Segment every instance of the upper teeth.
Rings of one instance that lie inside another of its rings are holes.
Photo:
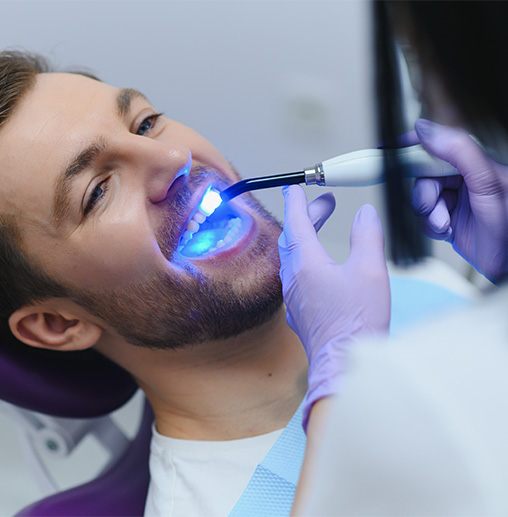
[[[188,224],[187,227],[187,231],[191,232],[189,233],[194,233],[198,231],[200,226],[200,223],[193,219],[191,219]]]
[[[206,220],[206,216],[201,212],[199,211],[197,212],[196,212],[191,220],[191,221],[194,220],[198,223],[200,224],[204,222]]]
[[[187,243],[191,240],[193,235],[198,232],[202,223],[206,220],[206,216],[198,210],[188,222],[186,230],[183,235],[180,243],[179,250],[183,249]],[[209,252],[215,251],[218,248],[220,248],[232,241],[236,238],[241,229],[241,218],[236,217],[229,220],[226,226],[227,231],[223,239],[219,240],[214,247],[207,251]]]

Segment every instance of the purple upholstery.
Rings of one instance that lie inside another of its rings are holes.
[[[73,352],[58,352],[36,349],[20,343],[10,337],[2,336],[0,343],[0,398],[19,407],[59,417],[84,418],[103,416],[120,407],[130,399],[138,388],[129,374],[93,350]]]
[[[145,404],[144,413],[138,434],[127,451],[117,464],[93,481],[75,488],[53,495],[22,510],[15,517],[120,517],[143,516],[144,507],[149,483],[149,467],[148,460],[153,416],[147,402]]]
[[[58,417],[83,418],[102,416],[110,413],[128,401],[137,390],[137,386],[129,374],[92,350],[65,353],[34,349],[20,343],[0,332],[0,398],[17,406]],[[24,509],[18,515],[23,517],[62,516],[68,517],[81,516],[93,517],[142,516],[149,483],[149,452],[153,415],[146,402],[142,421],[136,437],[122,457],[107,471],[91,482],[51,496]]]

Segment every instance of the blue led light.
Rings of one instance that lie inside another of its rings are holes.
[[[222,199],[218,190],[210,186],[205,193],[203,197],[199,206],[200,211],[204,213],[206,216],[210,216],[220,205],[222,203]]]
[[[224,235],[219,233],[215,230],[206,230],[197,234],[193,238],[184,248],[183,253],[185,256],[194,257],[199,256],[209,251],[212,247],[216,245],[217,241]]]

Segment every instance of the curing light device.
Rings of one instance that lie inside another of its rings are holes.
[[[212,213],[222,202],[226,202],[245,192],[250,191],[294,184],[318,185],[332,187],[336,186],[353,187],[374,185],[383,182],[383,150],[377,149],[366,149],[352,152],[329,159],[302,171],[245,179],[232,185],[221,192],[211,187],[207,192],[200,203],[203,211]],[[437,177],[457,175],[458,171],[448,163],[430,156],[420,145],[416,145],[395,150],[401,163],[408,166],[409,177]]]
[[[368,186],[383,182],[384,151],[377,149],[367,149],[344,154],[319,163],[313,167],[296,172],[244,179],[228,187],[221,192],[215,186],[209,185],[179,242],[178,250],[182,256],[194,258],[206,258],[215,254],[222,248],[229,249],[243,231],[242,220],[234,209],[226,202],[245,192],[261,189],[294,184],[300,184],[326,186]],[[407,166],[409,177],[436,177],[458,175],[458,171],[449,164],[430,155],[419,145],[394,150],[401,163]]]
[[[223,200],[221,194],[218,190],[211,186],[205,191],[205,192],[201,201],[199,205],[199,210],[207,217],[211,215],[221,204]]]

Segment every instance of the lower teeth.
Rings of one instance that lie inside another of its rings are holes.
[[[229,220],[226,226],[226,233],[223,238],[218,240],[215,245],[200,251],[194,254],[192,248],[186,251],[191,254],[188,256],[201,256],[215,251],[225,246],[236,239],[241,227],[241,219],[237,217]],[[186,232],[182,244],[178,247],[178,251],[181,252],[190,245],[192,246],[194,237],[199,237],[200,231],[196,233]],[[204,232],[211,231],[216,227],[220,226],[220,223],[214,225],[210,228],[205,229]],[[199,242],[194,241],[194,244],[199,248]]]

